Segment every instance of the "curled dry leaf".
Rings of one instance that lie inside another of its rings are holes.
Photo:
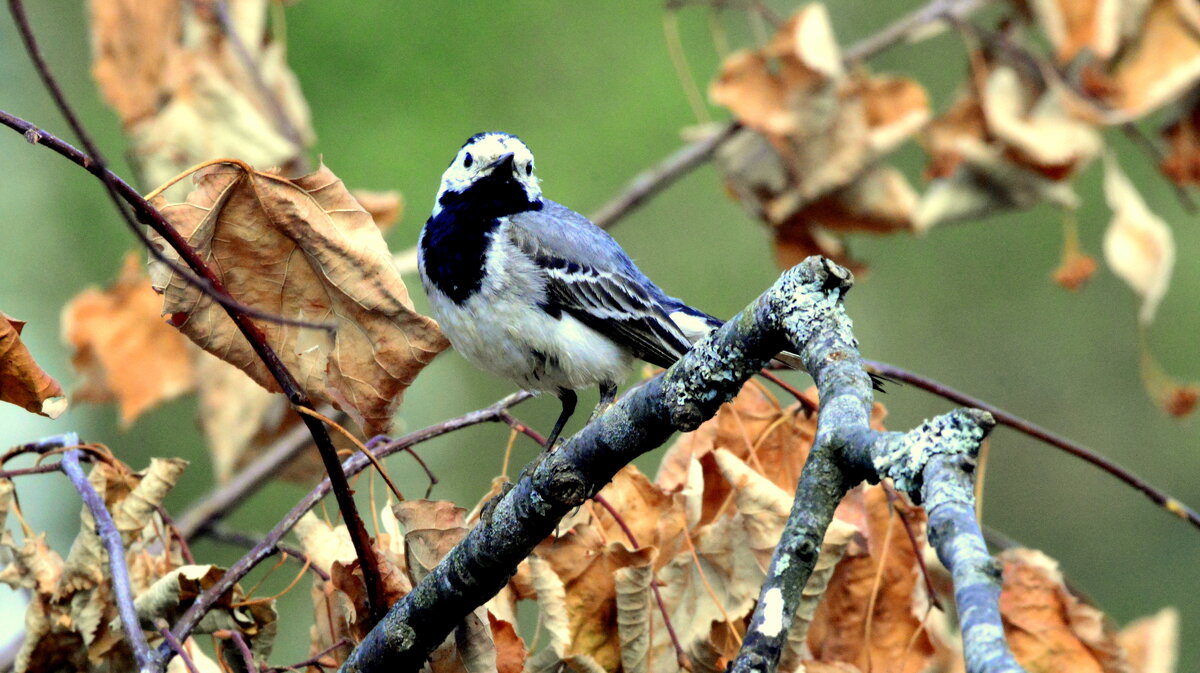
[[[1116,50],[1120,36],[1119,14],[1123,0],[1034,0],[1030,4],[1047,36],[1055,49],[1057,60],[1066,65],[1084,50],[1096,57],[1107,60]]]
[[[369,436],[386,432],[402,394],[419,371],[448,344],[433,320],[417,313],[375,223],[324,165],[317,172],[293,180],[254,170],[241,163],[220,163],[198,170],[194,177],[197,186],[185,203],[167,204],[159,197],[155,204],[209,264],[220,273],[227,289],[237,300],[267,312],[307,321],[333,324],[333,334],[274,323],[260,323],[272,347],[309,395],[327,401],[350,414]],[[219,305],[160,265],[152,265],[152,278],[164,294],[163,312],[196,344],[239,368],[268,390],[279,390],[274,379]]]
[[[0,582],[31,592],[25,615],[26,637],[15,660],[16,673],[48,673],[61,670],[93,672],[135,670],[136,664],[119,617],[109,574],[108,558],[88,507],[81,508],[79,532],[65,560],[46,545],[44,535],[27,535],[19,547],[3,521],[15,507],[12,482],[0,481],[0,557],[7,562],[0,572]],[[225,571],[214,566],[184,566],[177,542],[163,535],[165,527],[156,512],[187,463],[178,459],[154,459],[148,469],[135,473],[116,460],[93,464],[88,479],[112,514],[122,537],[134,600],[141,626],[154,633],[159,618],[172,623],[200,592],[219,579]],[[269,601],[245,605],[242,590],[238,587],[222,598],[200,624],[197,633],[209,633],[217,629],[231,629],[245,634],[258,661],[264,661],[274,639],[276,614]]]
[[[862,509],[852,516],[862,518],[868,543],[865,549],[848,553],[834,570],[823,600],[815,611],[808,633],[808,644],[814,658],[820,661],[838,661],[854,663],[862,670],[874,670],[886,661],[889,669],[911,673],[925,670],[934,655],[934,645],[921,624],[923,615],[916,610],[924,603],[924,587],[919,578],[918,551],[914,549],[882,486],[877,485],[865,489],[853,505]],[[924,521],[923,511],[907,507],[906,515],[911,523],[921,527]]]
[[[1110,109],[1104,112],[1104,119],[1109,122],[1124,122],[1139,118],[1176,99],[1200,81],[1200,22],[1193,2],[1176,0],[1153,0],[1140,23],[1137,35],[1124,47],[1116,62],[1110,65],[1102,95]]]
[[[1109,267],[1143,299],[1138,320],[1144,325],[1152,322],[1158,306],[1168,289],[1175,259],[1174,241],[1170,230],[1164,221],[1152,212],[1114,159],[1106,155],[1104,184],[1107,201],[1114,214],[1104,238],[1104,254]]]
[[[1071,99],[1059,84],[1048,85],[1019,75],[1016,69],[1003,63],[990,64],[978,55],[981,83],[959,97],[949,110],[930,124],[923,140],[931,158],[925,174],[935,179],[920,200],[916,219],[918,227],[923,230],[937,224],[985,217],[1000,210],[1023,209],[1046,202],[1072,210],[1079,202],[1068,182],[1099,153],[1103,145],[1098,132],[1088,123],[1075,118],[1068,108]]]
[[[1080,601],[1066,588],[1056,562],[1038,551],[1025,549],[1010,549],[1000,554],[999,559],[1003,565],[1003,584],[1000,605],[1008,643],[1015,657],[1027,670],[1066,671],[1081,673],[1119,673],[1128,670],[1123,653],[1112,630],[1099,610]]]
[[[775,227],[780,264],[791,265],[793,259],[815,253],[850,262],[833,231],[862,230],[881,232],[912,229],[916,196],[901,174],[876,163],[912,135],[930,119],[927,97],[920,85],[909,79],[859,73],[847,74],[824,7],[815,3],[806,5],[784,25],[768,45],[756,51],[742,51],[728,57],[710,91],[712,100],[729,108],[746,128],[717,150],[716,161],[732,194],[756,216]]]
[[[93,74],[104,97],[126,124],[133,124],[155,114],[164,97],[169,95],[182,79],[180,43],[183,36],[183,4],[170,0],[92,0],[90,4],[93,41]]]
[[[617,614],[617,630],[620,642],[620,652],[621,666],[624,673],[648,673],[650,660],[651,616],[653,597],[651,586],[653,571],[648,558],[645,564],[620,568],[614,574]]]
[[[0,400],[19,406],[27,411],[55,419],[66,410],[68,403],[61,386],[36,363],[20,336],[25,323],[0,312]]]
[[[71,394],[78,401],[101,403],[117,401],[122,425],[127,427],[143,413],[159,404],[192,390],[195,384],[194,368],[187,340],[160,317],[161,300],[151,286],[136,253],[126,254],[118,280],[106,289],[89,288],[70,300],[61,313],[63,340],[73,348],[72,367],[84,377],[84,383]]]
[[[400,220],[404,210],[404,200],[400,193],[394,190],[385,191],[359,190],[353,190],[352,194],[356,201],[371,215],[373,220],[382,232],[386,233]]]

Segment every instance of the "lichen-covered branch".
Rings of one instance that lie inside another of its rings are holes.
[[[952,574],[968,673],[1017,673],[1023,671],[1007,647],[999,606],[1000,570],[988,552],[975,514],[974,475],[980,443],[996,423],[988,412],[972,409],[958,409],[927,422],[908,433],[884,433],[871,449],[870,454],[879,476],[892,478],[897,488],[909,494],[915,502],[923,504],[928,516],[928,536],[942,562]]]
[[[788,347],[797,350],[825,337],[819,330],[831,314],[841,313],[841,296],[849,284],[849,272],[826,260],[814,257],[784,273],[774,286],[729,322],[703,340],[667,371],[637,388],[534,467],[528,470],[496,505],[487,520],[475,527],[411,593],[397,603],[344,663],[342,673],[373,671],[417,671],[428,655],[451,632],[463,616],[499,591],[533,547],[550,534],[564,515],[596,494],[630,460],[662,444],[675,430],[692,430],[709,418],[776,354]],[[869,390],[870,382],[860,364],[858,374]],[[830,493],[830,512],[838,502]]]

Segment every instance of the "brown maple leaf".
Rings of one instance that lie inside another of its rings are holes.
[[[157,196],[154,203],[218,274],[231,294],[242,303],[285,317],[334,325],[333,333],[261,321],[270,344],[308,394],[331,403],[350,414],[369,436],[385,432],[406,388],[425,365],[448,345],[434,321],[417,313],[376,224],[326,166],[296,180],[258,171],[236,161],[211,164],[194,173],[196,188],[185,203],[169,204]],[[266,389],[278,390],[277,383],[219,305],[161,265],[151,265],[156,287],[164,293],[163,311],[196,344],[246,372]]]

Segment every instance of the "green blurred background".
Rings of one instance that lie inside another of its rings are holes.
[[[680,129],[696,122],[668,58],[659,3],[309,1],[287,8],[290,60],[313,111],[319,153],[350,187],[402,190],[409,212],[388,237],[394,251],[414,244],[446,164],[467,135],[501,128],[519,134],[535,151],[546,195],[586,213],[595,210],[641,170],[680,146]],[[1193,506],[1200,506],[1200,433],[1194,420],[1171,421],[1145,396],[1138,378],[1134,295],[1105,269],[1078,295],[1061,290],[1048,276],[1059,261],[1061,216],[1047,207],[934,230],[926,236],[854,237],[851,252],[871,265],[871,273],[848,297],[863,354],[934,377],[1092,447]],[[1004,428],[995,433],[987,475],[984,522],[1060,560],[1068,577],[1121,624],[1173,604],[1182,611],[1181,672],[1200,667],[1200,533],[1097,470]],[[5,129],[0,134],[0,310],[29,322],[23,334],[39,363],[68,387],[74,381],[59,334],[59,307],[86,286],[109,283],[133,242],[94,178]],[[640,265],[667,290],[717,315],[731,315],[776,277],[765,230],[725,196],[715,171],[706,165],[619,225],[613,233]],[[111,407],[77,406],[55,422],[0,404],[0,447],[68,430],[107,444],[127,463],[141,469],[150,456],[186,456],[193,464],[167,506],[177,514],[212,482],[191,398],[168,404],[122,432]],[[1170,372],[1198,379],[1200,267],[1186,261],[1200,246],[1200,230],[1149,161],[1117,132],[1107,137],[1149,204],[1174,227],[1180,262],[1152,333],[1153,348]],[[28,12],[65,89],[119,172],[131,177],[119,124],[100,100],[90,77],[86,6],[78,0],[30,1]],[[438,358],[408,393],[396,430],[412,429],[486,405],[511,390],[450,353]],[[486,425],[427,444],[420,451],[442,480],[434,496],[472,505],[498,472],[508,430]],[[942,110],[965,73],[962,45],[952,34],[893,50],[871,61],[874,69],[916,76]],[[63,135],[66,127],[35,78],[7,15],[0,18],[0,107]],[[20,498],[30,522],[64,554],[77,529],[79,500],[61,474],[20,479]],[[874,31],[920,3],[843,0],[828,4],[833,24],[843,46]],[[270,485],[228,520],[239,529],[264,532],[303,494],[300,486]],[[272,663],[286,664],[306,657],[309,592],[303,587],[284,599],[282,631]],[[680,29],[691,67],[702,88],[719,65],[704,9],[683,12]],[[1100,188],[1100,167],[1094,164],[1078,181],[1083,246],[1096,256],[1109,215]],[[905,428],[952,405],[911,388],[894,387],[884,398],[892,428]],[[20,596],[0,587],[0,642],[21,626]],[[408,459],[399,456],[388,464],[407,493],[421,493],[425,480]],[[521,406],[519,416],[544,430],[552,422],[558,404],[546,398]],[[241,551],[200,541],[193,546],[200,560],[229,564]],[[909,144],[896,161],[918,184],[923,155]],[[736,45],[752,39],[744,16],[730,11],[724,21]],[[518,460],[532,458],[533,447],[518,443]],[[418,306],[425,305],[418,281],[411,279]],[[642,468],[652,472],[657,452],[643,459]],[[771,3],[784,16],[792,5]]]

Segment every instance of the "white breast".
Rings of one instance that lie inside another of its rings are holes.
[[[493,235],[492,246],[500,246],[488,254],[487,270],[480,289],[462,304],[456,304],[426,281],[426,288],[434,314],[452,345],[472,364],[529,390],[554,392],[561,388],[579,389],[605,382],[620,383],[628,373],[631,359],[617,344],[566,313],[555,319],[538,306],[546,293],[544,275],[527,257],[510,243],[503,223]]]

